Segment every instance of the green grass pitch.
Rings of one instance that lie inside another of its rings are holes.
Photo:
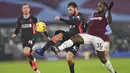
[[[75,59],[75,73],[109,73],[109,71],[102,65],[98,59],[85,60],[83,59]],[[38,67],[41,71],[41,73],[69,73],[69,70],[67,64],[65,60],[49,61],[41,60],[39,61],[38,59],[37,64],[38,62]],[[27,61],[10,61],[8,62],[0,62],[0,73],[35,73],[31,68],[28,63]],[[130,58],[113,58],[115,59],[111,59],[111,61],[115,70],[119,73],[130,73]]]

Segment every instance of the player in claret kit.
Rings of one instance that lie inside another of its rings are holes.
[[[100,60],[110,72],[111,73],[117,73],[113,68],[110,61],[106,58],[105,54],[105,50],[103,37],[105,36],[105,32],[107,24],[111,24],[112,20],[111,11],[112,5],[113,7],[113,3],[112,1],[109,5],[109,8],[106,2],[99,2],[97,9],[97,12],[94,13],[92,17],[89,25],[88,32],[86,33],[75,35],[77,36],[72,36],[71,39],[68,40],[64,42],[58,47],[57,46],[53,47],[56,51],[57,49],[59,50],[63,50],[76,44],[92,44],[94,47],[97,53],[97,55]],[[107,9],[108,11],[108,15],[107,17],[105,16]]]

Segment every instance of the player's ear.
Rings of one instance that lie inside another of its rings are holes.
[[[104,7],[104,10],[107,10],[107,7]]]
[[[75,9],[78,10],[77,6]]]

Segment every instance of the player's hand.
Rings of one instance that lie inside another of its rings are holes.
[[[56,20],[60,20],[60,17],[58,16],[55,17]]]
[[[51,40],[51,38],[49,37],[47,37],[47,40]]]
[[[109,12],[111,10],[114,4],[113,0],[109,5],[108,10]]]
[[[12,38],[16,38],[16,34],[12,34]]]

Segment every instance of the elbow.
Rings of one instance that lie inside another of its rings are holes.
[[[108,22],[108,24],[111,24],[113,22]]]
[[[108,20],[108,24],[111,24],[112,23],[112,19],[110,20]]]

